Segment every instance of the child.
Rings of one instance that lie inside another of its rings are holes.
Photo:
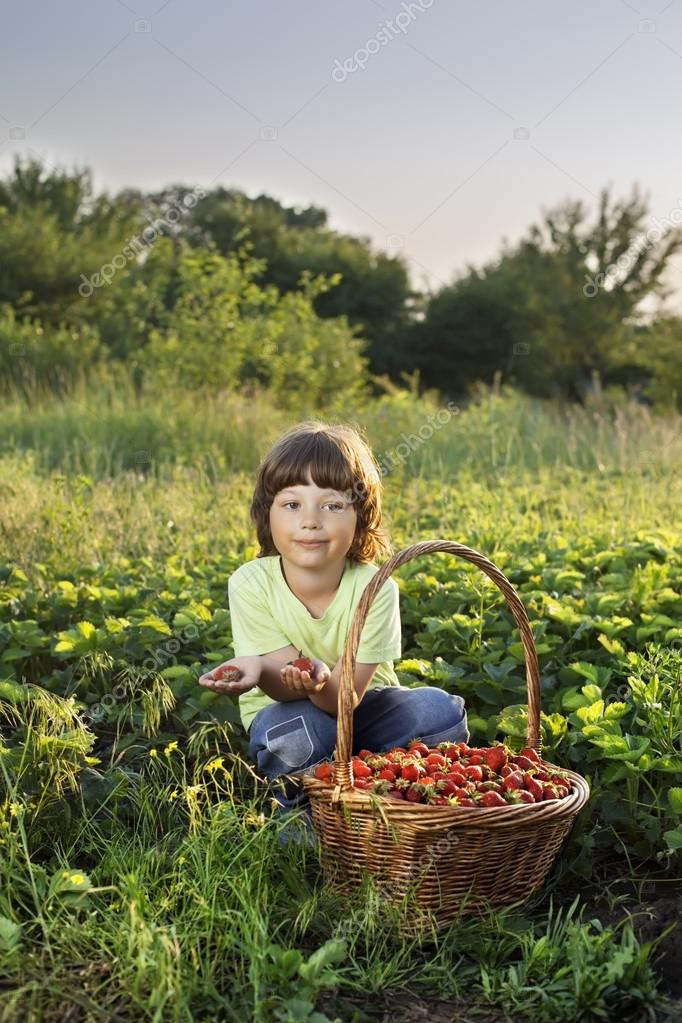
[[[378,554],[391,555],[391,546],[381,522],[381,482],[378,466],[364,439],[351,426],[332,426],[309,420],[290,429],[270,449],[259,466],[251,508],[260,548],[257,558],[240,566],[229,579],[228,592],[235,656],[228,663],[237,665],[244,674],[237,683],[216,681],[211,671],[201,677],[199,683],[220,692],[238,693],[243,724],[249,730],[250,752],[260,773],[267,778],[311,772],[316,764],[331,757],[336,743],[336,720],[341,657],[359,599],[378,567],[373,561]],[[353,753],[365,748],[378,752],[402,745],[417,736],[432,746],[443,740],[467,741],[469,737],[463,698],[432,687],[402,688],[391,662],[402,655],[398,583],[390,576],[376,594],[363,627],[356,658],[353,733]],[[304,791],[290,789],[277,799],[285,810],[306,803]],[[288,664],[302,653],[315,663],[313,676]]]

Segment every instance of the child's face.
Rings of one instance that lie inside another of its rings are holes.
[[[317,487],[308,475],[309,482],[305,485],[294,485],[279,492],[272,502],[269,518],[273,542],[282,557],[299,566],[321,569],[331,564],[343,561],[353,541],[357,517],[355,505],[350,499],[351,494]]]

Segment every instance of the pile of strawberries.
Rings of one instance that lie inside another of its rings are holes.
[[[406,749],[397,747],[379,755],[363,749],[352,761],[353,787],[393,799],[425,804],[473,807],[493,807],[565,798],[572,789],[570,778],[556,768],[545,764],[534,749],[526,748],[517,754],[504,745],[481,748],[470,747],[465,743],[442,742],[434,749],[418,740],[412,740]],[[314,777],[333,784],[333,765],[326,761],[314,768]]]

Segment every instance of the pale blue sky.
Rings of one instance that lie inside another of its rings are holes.
[[[0,99],[0,174],[11,168],[14,152],[37,155],[51,165],[92,167],[96,189],[157,188],[170,182],[243,188],[250,196],[263,191],[287,203],[326,207],[332,227],[370,237],[377,247],[406,256],[415,285],[439,287],[469,262],[477,264],[498,254],[503,236],[514,243],[542,210],[567,197],[581,198],[594,210],[600,188],[611,183],[615,197],[623,199],[637,181],[648,195],[652,215],[663,219],[682,206],[682,142],[678,101],[682,93],[682,0],[560,0],[415,0],[395,0],[202,2],[125,0],[27,0],[3,9],[3,63]],[[682,258],[670,276],[678,310],[682,305]]]

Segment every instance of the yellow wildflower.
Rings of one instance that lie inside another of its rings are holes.
[[[76,884],[82,884],[85,880],[84,875],[79,873],[73,873],[70,878],[71,883]]]
[[[222,769],[224,765],[224,759],[222,756],[218,756],[211,761],[206,766],[205,770],[213,774],[217,769]]]
[[[149,752],[149,756],[152,758],[156,758],[158,755],[158,750],[154,748],[151,748]]]
[[[169,757],[170,753],[177,749],[179,743],[175,740],[173,740],[165,747],[164,752],[165,755]]]

